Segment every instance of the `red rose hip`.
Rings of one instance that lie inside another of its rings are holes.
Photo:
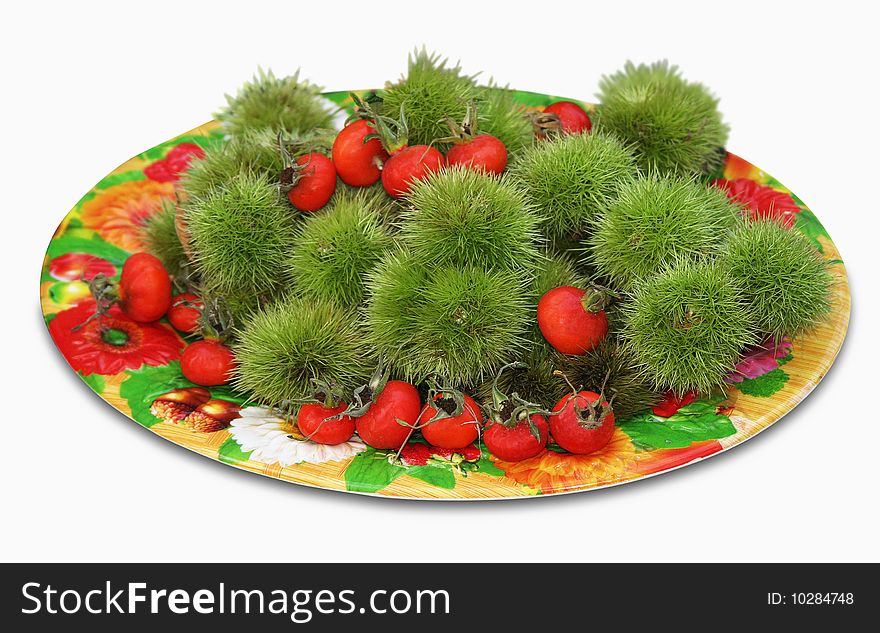
[[[301,433],[308,439],[315,442],[328,445],[335,445],[348,441],[355,432],[355,421],[348,415],[339,415],[346,410],[348,405],[344,401],[329,407],[319,403],[311,403],[302,405],[297,415],[297,425]]]
[[[508,154],[505,146],[502,141],[491,135],[481,134],[469,140],[455,144],[447,153],[446,160],[448,166],[460,165],[497,175],[502,173],[506,167],[508,160]]]
[[[566,394],[553,408],[554,415],[550,415],[550,431],[556,443],[564,449],[575,454],[590,454],[606,446],[610,441],[614,432],[614,414],[609,404],[598,394],[588,391]]]
[[[371,447],[379,449],[398,449],[408,438],[418,419],[421,408],[421,400],[417,389],[409,383],[390,379],[383,387],[365,413],[355,418],[356,431],[363,441]]]
[[[587,112],[579,105],[570,101],[558,101],[546,107],[543,112],[554,114],[558,118],[561,129],[564,133],[573,134],[578,134],[589,132],[592,128],[592,122]]]
[[[447,449],[458,449],[466,447],[479,437],[479,430],[484,418],[477,403],[469,396],[464,393],[464,408],[458,415],[449,415],[434,419],[438,412],[433,403],[428,403],[424,407],[419,418],[422,425],[421,430],[425,440],[434,446]],[[452,398],[445,398],[442,393],[433,398],[439,407],[443,407],[452,402]]]
[[[153,322],[165,315],[171,304],[171,281],[166,269],[159,259],[148,253],[140,252],[132,255],[125,261],[117,290],[120,308],[131,319],[138,322]]]
[[[412,183],[423,179],[444,166],[446,162],[444,157],[437,149],[424,145],[407,146],[391,156],[385,164],[382,173],[382,183],[387,193],[394,198],[401,198],[409,192]]]
[[[600,289],[585,290],[571,286],[562,286],[550,290],[540,299],[537,309],[538,324],[543,336],[555,349],[564,354],[581,355],[594,348],[606,336],[608,329],[608,321],[604,309],[607,297]]]
[[[337,172],[341,180],[349,186],[364,187],[375,184],[381,178],[381,167],[388,158],[388,154],[383,147],[381,142],[377,137],[364,142],[365,137],[376,132],[375,128],[366,120],[357,120],[345,126],[339,133],[334,141],[332,148],[332,159]]]
[[[489,452],[500,460],[512,462],[521,461],[535,456],[543,451],[547,443],[549,426],[546,418],[539,414],[532,414],[528,420],[520,420],[513,426],[508,426],[498,423],[492,424],[483,433],[483,440]],[[534,433],[530,422],[538,434],[537,438]]]
[[[191,343],[184,351],[181,357],[181,370],[185,378],[196,384],[204,386],[215,386],[225,384],[230,378],[236,367],[235,357],[230,348],[216,340],[202,340]]]
[[[298,157],[295,161],[297,167],[297,180],[287,192],[288,199],[293,206],[300,211],[309,212],[317,211],[327,204],[335,191],[337,178],[337,173],[332,161],[321,153],[311,153]]]

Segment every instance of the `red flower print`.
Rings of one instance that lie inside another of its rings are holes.
[[[656,415],[662,417],[670,417],[679,411],[681,408],[690,404],[694,401],[697,395],[695,391],[689,391],[680,397],[675,395],[673,391],[668,391],[663,394],[662,400],[652,407],[652,412]]]
[[[730,199],[747,207],[750,211],[750,216],[753,220],[762,219],[772,219],[777,221],[787,228],[791,228],[794,224],[796,215],[801,209],[789,195],[749,179],[741,178],[733,180],[717,179],[712,184],[724,190]]]
[[[149,179],[159,182],[175,182],[179,180],[182,173],[188,169],[190,163],[194,157],[202,158],[205,154],[204,150],[195,143],[181,143],[172,148],[165,157],[150,164],[144,169],[144,173]]]
[[[732,153],[728,152],[723,173],[725,179],[732,180],[744,178],[762,182],[766,175],[753,165],[744,159]]]
[[[73,369],[85,375],[95,374],[112,375],[128,369],[136,369],[145,364],[155,366],[163,365],[178,358],[184,343],[170,327],[158,323],[144,324],[134,322],[123,314],[118,306],[112,306],[106,316],[86,322],[95,312],[95,301],[90,299],[59,313],[49,324],[50,334]]]
[[[403,447],[400,456],[402,462],[407,466],[422,466],[426,465],[431,457],[431,451],[427,445],[420,443],[411,443]]]
[[[639,458],[630,471],[635,475],[648,475],[678,467],[696,460],[705,458],[721,451],[723,447],[716,439],[693,443],[689,447],[673,449],[662,449],[651,451],[646,451],[639,454]]]
[[[536,456],[519,462],[506,462],[493,457],[494,465],[504,471],[507,477],[547,494],[590,488],[621,482],[633,478],[628,472],[636,463],[640,456],[630,438],[622,429],[615,427],[611,441],[602,449],[587,455],[560,453],[548,449]]]
[[[99,274],[103,274],[107,277],[113,277],[116,273],[116,268],[111,262],[96,256],[84,253],[67,253],[54,258],[49,264],[49,274],[55,279],[62,281],[90,281]]]

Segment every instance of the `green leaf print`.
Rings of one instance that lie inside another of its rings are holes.
[[[234,438],[230,436],[218,449],[218,457],[219,461],[229,464],[236,464],[248,461],[252,452],[242,452],[240,445],[236,442]]]
[[[824,248],[822,243],[818,237],[822,237],[830,241],[830,236],[816,217],[809,209],[803,208],[800,213],[796,214],[796,218],[795,227],[809,239],[821,253],[824,253]]]
[[[105,381],[104,376],[97,374],[84,375],[80,374],[81,379],[94,391],[100,395],[104,391],[105,385]]]
[[[149,413],[152,402],[159,396],[175,389],[192,387],[197,386],[184,378],[180,370],[180,365],[178,361],[174,361],[166,365],[158,366],[146,366],[140,369],[128,371],[129,377],[120,385],[120,396],[127,400],[134,420],[148,428],[162,421]]]
[[[426,466],[419,466],[406,469],[405,474],[435,486],[446,489],[451,489],[455,487],[455,476],[451,469],[435,466],[428,465]]]
[[[386,453],[377,451],[369,447],[367,450],[356,455],[344,472],[344,478],[347,490],[351,491],[373,493],[385,488],[401,475],[406,472],[406,468],[389,463]]]
[[[129,255],[127,251],[109,243],[98,237],[90,238],[77,236],[65,235],[51,241],[47,250],[47,258],[51,259],[69,253],[84,253],[97,256],[107,260],[114,264],[122,265]]]
[[[726,437],[736,433],[735,427],[727,416],[717,413],[717,400],[712,401],[699,401],[683,407],[675,414],[667,418],[660,417],[648,412],[634,416],[620,427],[627,433],[638,448],[646,450],[687,447],[696,442]]]
[[[779,367],[763,375],[753,379],[746,379],[735,385],[738,390],[747,395],[757,397],[770,397],[784,387],[789,378],[788,374]]]

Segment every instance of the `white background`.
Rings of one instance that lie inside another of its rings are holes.
[[[878,525],[877,304],[878,129],[876,20],[864,2],[807,3],[733,2],[702,3],[466,2],[172,2],[141,0],[135,3],[19,3],[3,7],[0,82],[4,292],[0,453],[0,560],[153,561],[535,561],[880,560]],[[41,261],[52,231],[79,196],[124,159],[203,122],[259,64],[284,75],[301,66],[306,76],[332,90],[377,86],[403,72],[407,51],[423,43],[518,88],[591,99],[600,76],[631,60],[670,59],[722,97],[722,108],[732,128],[729,147],[779,178],[809,204],[831,233],[847,264],[853,296],[853,317],[845,347],[828,377],[799,408],[755,440],[704,463],[620,488],[542,500],[448,504],[396,501],[312,490],[243,473],[178,448],[132,423],[95,397],[71,371],[50,340],[40,317],[37,283]]]

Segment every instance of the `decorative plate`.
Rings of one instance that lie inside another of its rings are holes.
[[[148,150],[121,165],[86,193],[60,223],[47,249],[40,281],[41,306],[50,334],[74,371],[106,402],[142,426],[179,445],[235,467],[290,482],[334,490],[419,499],[491,499],[577,492],[630,482],[696,462],[736,446],[772,425],[804,399],[828,371],[844,340],[850,314],[850,298],[845,269],[837,249],[815,215],[799,199],[775,179],[736,155],[728,154],[722,171],[714,176],[727,180],[728,193],[751,207],[755,213],[776,215],[809,237],[826,258],[835,279],[832,314],[808,335],[778,345],[755,348],[730,377],[729,398],[694,401],[666,417],[648,411],[618,425],[610,443],[599,452],[584,457],[550,450],[517,464],[500,461],[479,448],[451,454],[431,453],[422,443],[404,449],[402,465],[391,462],[389,452],[373,450],[354,438],[345,444],[329,447],[298,439],[295,428],[263,408],[247,405],[228,429],[204,433],[174,422],[161,403],[161,395],[176,389],[194,388],[180,373],[179,359],[184,342],[168,323],[138,324],[113,311],[110,329],[104,335],[89,326],[74,330],[94,309],[85,280],[100,272],[117,279],[127,255],[142,249],[138,228],[164,198],[174,198],[176,182],[193,154],[224,141],[218,124],[213,121]],[[519,91],[516,98],[530,107],[545,106],[559,97]],[[244,404],[244,398],[227,387],[210,388],[211,397]],[[341,106],[351,106],[347,91],[324,95]]]

